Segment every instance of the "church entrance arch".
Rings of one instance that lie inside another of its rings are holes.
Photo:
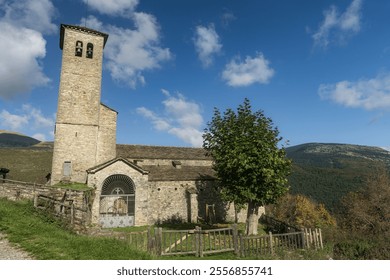
[[[117,174],[107,177],[104,181],[102,187],[100,198],[99,212],[100,214],[100,222],[103,228],[123,227],[132,226],[134,225],[135,208],[135,186],[133,180],[128,176],[121,174]]]

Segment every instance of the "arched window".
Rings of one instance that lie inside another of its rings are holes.
[[[134,195],[135,193],[135,186],[133,181],[128,176],[120,174],[114,174],[116,175],[112,175],[105,179],[105,180],[102,187],[102,195],[130,195],[130,194]]]
[[[88,43],[87,46],[87,48],[86,57],[92,59],[93,57],[93,45],[92,43]]]
[[[76,43],[75,52],[75,56],[77,56],[82,57],[83,43],[82,41],[77,41]]]

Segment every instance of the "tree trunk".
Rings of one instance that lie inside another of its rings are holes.
[[[258,212],[259,206],[257,203],[253,202],[249,202],[248,205],[247,215],[246,228],[246,234],[249,235],[257,235],[258,231],[258,226],[259,214]]]

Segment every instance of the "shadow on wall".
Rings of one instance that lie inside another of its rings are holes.
[[[229,203],[225,201],[223,201],[218,190],[216,186],[216,181],[208,178],[202,178],[196,182],[196,186],[198,195],[198,216],[206,222],[211,223],[226,222],[227,218]]]

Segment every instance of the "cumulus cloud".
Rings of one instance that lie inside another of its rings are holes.
[[[214,25],[210,24],[208,27],[202,26],[197,26],[196,28],[194,40],[195,48],[199,58],[202,63],[203,67],[209,67],[213,62],[215,55],[220,53],[222,48],[218,34],[216,33]]]
[[[17,110],[17,113],[11,113],[8,111],[3,109],[0,113],[0,120],[2,124],[3,128],[13,131],[18,132],[22,132],[28,135],[38,135],[39,138],[34,137],[42,141],[46,140],[48,138],[52,138],[53,134],[53,130],[55,122],[55,116],[44,116],[40,109],[36,108],[29,104],[24,104],[21,109]]]
[[[262,53],[258,53],[256,57],[247,56],[243,62],[240,58],[234,58],[231,62],[226,65],[224,70],[222,74],[222,78],[226,81],[229,86],[237,87],[253,85],[254,83],[267,84],[274,75],[274,71],[269,65],[269,61],[264,57]]]
[[[9,129],[13,131],[18,131],[24,126],[28,124],[28,116],[24,115],[18,115],[12,114],[6,110],[2,110],[0,114],[0,116],[1,122],[3,127]]]
[[[55,14],[55,9],[51,2],[47,0],[33,0],[11,1],[0,1],[0,31],[0,98],[7,99],[30,92],[35,87],[46,85],[50,80],[43,72],[41,61],[46,56],[46,42],[42,34],[50,34],[55,32],[57,28],[51,21]]]
[[[363,79],[353,82],[344,80],[334,84],[321,84],[318,90],[318,93],[322,99],[329,100],[341,105],[354,108],[362,108],[367,110],[382,109],[390,109],[390,73],[382,74],[372,79]]]
[[[163,93],[166,98],[162,103],[164,108],[162,116],[144,107],[137,108],[137,113],[148,119],[152,122],[154,129],[167,132],[177,137],[187,143],[195,147],[199,147],[203,144],[202,132],[203,116],[202,118],[200,106],[197,103],[187,100],[183,95],[179,94],[175,96],[170,95],[168,91],[163,90]]]
[[[127,17],[131,16],[131,14],[139,3],[139,0],[83,0],[83,2],[93,9],[103,14],[112,15],[117,15]]]
[[[349,38],[359,32],[361,27],[361,16],[362,0],[353,0],[349,6],[347,7],[346,11],[340,14],[339,10],[336,6],[332,6],[328,9],[324,11],[324,20],[320,25],[318,29],[312,36],[315,45],[322,48],[326,48],[329,44],[334,43],[338,44],[343,43]]]
[[[95,17],[90,16],[87,21],[89,27],[105,32],[109,33],[110,37],[105,48],[105,57],[106,61],[105,66],[110,72],[113,79],[127,84],[132,88],[136,88],[138,84],[142,85],[146,83],[144,72],[160,68],[162,63],[171,59],[172,55],[169,49],[160,46],[160,28],[155,17],[150,14],[139,12],[134,12],[131,16],[135,29],[118,27],[113,25],[105,25]]]
[[[57,25],[52,22],[53,17],[55,16],[56,12],[55,8],[50,0],[7,0],[2,3],[0,1],[0,8],[4,14],[1,21],[6,22],[14,26],[21,28],[28,28],[34,30],[43,34],[51,34],[56,32],[58,28]]]

